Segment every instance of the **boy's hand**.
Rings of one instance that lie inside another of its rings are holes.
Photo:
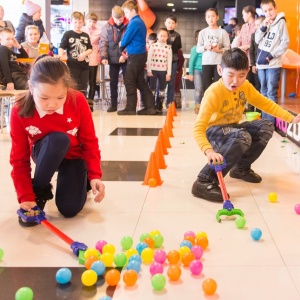
[[[166,75],[166,81],[170,81],[171,80],[171,76],[170,75]]]
[[[103,59],[102,62],[103,65],[107,65],[108,64],[108,60],[107,59]]]
[[[14,38],[13,47],[17,48],[18,49],[22,48],[21,47],[17,40]]]
[[[193,82],[194,80],[194,76],[192,75],[186,75],[186,79],[187,79]]]
[[[105,187],[103,183],[100,179],[93,179],[90,181],[91,189],[92,187],[92,192],[95,196],[94,201],[99,203],[100,202],[102,201],[105,195]]]
[[[257,67],[256,66],[252,66],[252,72],[255,74],[257,74]]]
[[[86,54],[84,53],[82,53],[78,55],[77,60],[80,61],[84,61],[86,56]]]
[[[208,164],[212,163],[214,164],[218,164],[216,163],[221,164],[223,161],[223,156],[221,154],[217,153],[212,149],[207,149],[205,152],[206,155],[208,160]]]
[[[8,83],[6,89],[8,91],[13,91],[14,89],[14,83],[12,82],[10,83]]]
[[[35,215],[35,211],[32,209],[37,205],[36,202],[31,202],[27,201],[29,202],[24,202],[20,204],[20,208],[28,212],[29,213],[28,216],[33,216]]]
[[[300,122],[300,114],[297,115],[297,116],[293,118],[292,123],[294,123],[295,124]]]

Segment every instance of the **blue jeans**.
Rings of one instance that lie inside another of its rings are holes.
[[[198,70],[194,70],[193,77],[194,75],[194,88],[195,86],[194,94],[194,98],[195,104],[200,104],[202,100],[204,92],[203,87],[203,75],[202,71]]]
[[[169,82],[168,81],[167,92],[167,100],[166,104],[168,105],[173,102],[174,98],[175,90],[175,83],[177,68],[177,61],[173,61],[172,64],[171,78]]]
[[[214,126],[208,129],[206,133],[208,139],[212,146],[214,151],[221,154],[225,159],[227,167],[221,170],[224,177],[233,167],[242,170],[249,170],[253,162],[257,160],[267,145],[273,134],[274,128],[274,124],[267,120],[261,119],[250,122],[246,122],[239,124],[235,124],[219,126]],[[215,181],[218,182],[216,172],[207,163],[198,175],[199,178],[211,181]]]
[[[278,102],[278,91],[279,83],[281,68],[273,68],[269,69],[259,69],[258,71],[258,75],[261,86],[261,90],[260,91],[262,95],[268,98],[276,103]],[[269,120],[275,124],[275,117],[269,115],[263,112],[262,113],[262,118],[268,120]]]

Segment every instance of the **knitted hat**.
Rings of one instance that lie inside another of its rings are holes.
[[[26,2],[25,0],[24,7],[24,11],[28,16],[32,16],[37,12],[40,10],[41,10],[41,6],[32,2],[32,1],[27,0]]]

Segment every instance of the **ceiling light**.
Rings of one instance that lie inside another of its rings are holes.
[[[190,0],[184,0],[181,2],[186,3],[198,3],[198,1]]]
[[[172,7],[174,6],[174,3],[167,3],[167,6]]]
[[[193,7],[183,7],[183,10],[197,10],[197,8]]]

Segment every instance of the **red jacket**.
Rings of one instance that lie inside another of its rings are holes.
[[[13,168],[11,173],[17,194],[18,202],[35,201],[35,195],[33,192],[31,176],[31,165],[30,160],[32,147],[35,142],[52,132],[62,132],[67,133],[70,139],[70,147],[65,157],[67,159],[84,159],[87,166],[89,180],[96,179],[100,179],[102,175],[100,164],[100,152],[98,142],[98,138],[96,137],[94,125],[89,107],[85,97],[80,92],[70,89],[68,93],[66,101],[63,107],[63,114],[55,113],[41,118],[36,108],[32,117],[20,117],[18,114],[19,109],[17,104],[13,107],[11,115],[11,133],[12,145],[10,157],[10,162]]]

